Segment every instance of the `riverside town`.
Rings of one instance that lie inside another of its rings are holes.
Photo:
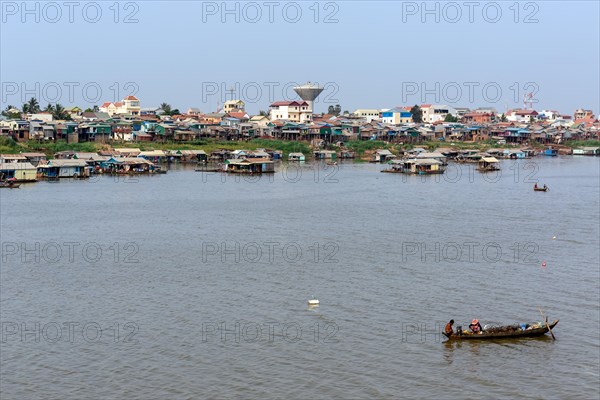
[[[313,101],[323,89],[309,83],[296,89],[299,100],[273,102],[267,110],[255,115],[247,114],[243,100],[230,99],[216,112],[205,112],[193,107],[181,112],[164,103],[159,107],[142,108],[139,98],[129,95],[119,102],[107,102],[90,109],[49,104],[43,111],[34,97],[19,109],[9,105],[0,116],[0,176],[4,187],[42,179],[85,178],[93,174],[143,174],[166,173],[170,163],[198,163],[212,166],[210,170],[231,173],[273,173],[277,161],[302,162],[311,159],[323,159],[329,164],[335,164],[338,158],[389,164],[389,169],[381,171],[421,174],[442,174],[448,161],[475,164],[480,172],[498,171],[500,158],[527,158],[538,155],[550,156],[565,155],[600,156],[600,122],[591,109],[578,108],[570,114],[553,110],[537,110],[527,107],[499,112],[493,108],[468,109],[440,104],[427,104],[400,106],[383,109],[366,108],[342,112],[339,105],[329,107],[328,113],[313,113]]]

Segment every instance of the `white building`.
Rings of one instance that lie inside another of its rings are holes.
[[[397,108],[382,110],[382,117],[381,119],[383,123],[396,125],[403,124],[407,124],[412,122],[412,114],[405,109],[400,107],[395,107]]]
[[[124,98],[122,102],[105,102],[99,107],[99,111],[108,113],[111,116],[115,115],[131,114],[129,115],[139,116],[141,110],[140,105],[140,101],[134,96],[131,95]]]
[[[543,118],[549,121],[554,121],[561,118],[561,114],[558,111],[554,110],[542,110],[539,115]]]
[[[270,121],[279,120],[290,120],[288,121],[303,123],[312,121],[312,110],[310,110],[308,102],[303,101],[278,101],[270,105]]]
[[[447,115],[450,114],[455,117],[457,116],[457,112],[454,108],[447,105],[440,105],[424,104],[420,106],[422,113],[422,121],[425,123],[433,123],[437,122],[444,121]]]
[[[513,122],[528,123],[532,120],[536,120],[539,114],[534,110],[517,109],[513,110],[510,110],[505,114],[507,121]]]
[[[356,117],[364,118],[366,121],[368,123],[374,120],[378,120],[380,117],[380,110],[376,109],[356,109],[352,114]]]
[[[40,112],[42,113],[30,114],[29,119],[30,121],[36,120],[44,122],[49,122],[53,121],[53,115],[48,112]]]
[[[223,112],[226,113],[238,111],[244,112],[245,110],[245,103],[241,100],[229,100],[224,103],[223,110]]]

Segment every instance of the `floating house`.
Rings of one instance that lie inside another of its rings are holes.
[[[440,161],[443,165],[447,165],[447,156],[439,152],[421,152],[417,154],[415,158],[420,159],[434,159]]]
[[[502,155],[504,158],[511,159],[524,159],[529,157],[525,151],[517,150],[503,150]]]
[[[412,159],[396,160],[391,160],[389,169],[381,171],[383,172],[394,173],[416,174],[420,175],[441,174],[445,173],[445,165],[440,161],[435,159],[419,158],[421,159],[413,158]]]
[[[481,172],[487,172],[496,171],[500,170],[499,164],[499,160],[494,157],[486,156],[482,156],[478,163],[477,170]]]
[[[270,173],[275,173],[274,164],[272,160],[265,158],[254,158],[252,159],[231,159],[225,160],[223,167],[223,171],[229,173],[253,174]]]
[[[48,164],[38,166],[38,175],[44,178],[87,178],[90,174],[90,168],[85,160],[81,159],[55,159],[48,161]]]
[[[466,151],[468,152],[463,152],[456,157],[455,160],[458,163],[477,163],[481,160],[482,156],[478,151]]]
[[[4,181],[10,179],[14,180],[18,182],[32,182],[37,180],[37,168],[29,162],[18,162],[12,163],[0,163],[0,180]]]
[[[379,149],[381,150],[376,150],[376,151],[372,156],[371,162],[378,163],[384,163],[393,159],[397,157],[390,151],[386,149]]]
[[[304,162],[305,160],[305,155],[302,153],[296,152],[298,153],[289,153],[288,157],[288,161],[295,161]]]
[[[34,152],[30,152],[32,153],[21,153],[21,155],[25,157],[28,161],[29,162],[35,166],[36,166],[42,162],[46,162],[47,158],[46,154],[42,153]]]
[[[204,150],[175,150],[170,152],[172,153],[175,152],[176,154],[180,154],[180,161],[185,163],[190,162],[204,163],[207,162],[208,156]]]
[[[101,164],[102,169],[105,173],[116,174],[139,174],[150,173],[155,170],[154,164],[150,161],[140,157],[112,157]]]
[[[329,150],[317,150],[313,152],[315,159],[335,159],[337,155],[335,151]]]
[[[115,148],[114,151],[116,151],[120,156],[125,157],[137,157],[141,152],[142,151],[138,148]]]
[[[26,156],[22,154],[0,154],[0,163],[24,163],[28,162],[28,160]]]
[[[573,149],[573,155],[577,155],[596,156],[600,156],[600,147],[585,147],[581,148]]]
[[[153,150],[149,151],[143,151],[138,154],[137,157],[142,158],[151,162],[152,163],[158,163],[165,162],[167,161],[169,156],[162,150]]]

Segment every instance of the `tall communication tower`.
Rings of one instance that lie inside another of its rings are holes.
[[[526,93],[524,96],[523,103],[525,111],[526,110],[529,108],[529,109],[533,109],[533,93],[529,92],[531,93]]]

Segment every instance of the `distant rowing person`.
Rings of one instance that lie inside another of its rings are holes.
[[[454,334],[453,329],[454,320],[452,318],[446,325],[444,329],[444,333],[449,337],[453,335]]]

